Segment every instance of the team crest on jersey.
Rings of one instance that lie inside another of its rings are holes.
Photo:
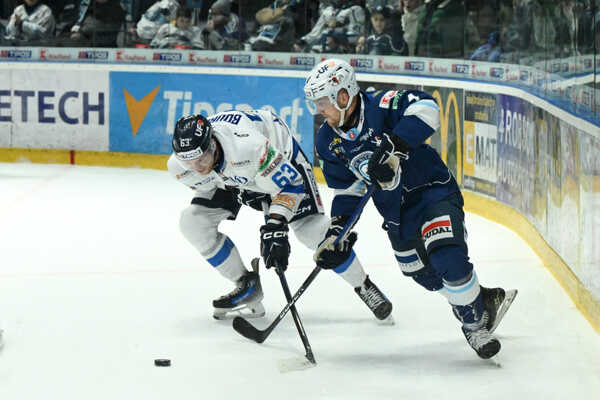
[[[368,163],[373,153],[372,151],[366,151],[357,155],[350,161],[349,166],[350,169],[358,178],[363,180],[370,184],[370,178],[367,171],[368,167]]]
[[[379,106],[381,108],[389,109],[391,101],[398,92],[399,91],[389,91],[384,95],[383,95],[380,101]]]
[[[421,229],[422,238],[424,241],[425,247],[428,248],[434,241],[442,239],[450,238],[454,238],[450,217],[449,215],[445,215],[438,217],[424,223]]]

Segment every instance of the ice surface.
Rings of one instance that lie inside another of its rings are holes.
[[[5,347],[0,353],[0,400],[50,399],[178,399],[463,399],[540,399],[595,398],[600,392],[600,338],[533,252],[510,230],[468,213],[467,218],[471,256],[482,285],[519,289],[519,295],[496,332],[502,342],[501,369],[480,360],[468,345],[443,297],[427,292],[400,273],[381,227],[381,218],[370,204],[358,224],[359,239],[355,248],[372,279],[394,303],[395,326],[380,326],[348,285],[331,271],[322,271],[297,304],[318,364],[316,368],[285,374],[278,372],[277,362],[303,355],[303,348],[290,315],[281,323],[262,346],[234,333],[229,321],[213,321],[210,301],[233,288],[197,254],[178,232],[179,211],[188,205],[192,193],[162,171],[58,165],[0,164],[0,251],[0,322],[5,331]],[[222,229],[234,240],[246,261],[258,255],[258,230],[263,216],[258,212],[244,209],[236,222],[223,222]],[[252,322],[261,328],[266,327],[286,303],[275,272],[262,271],[267,316]],[[293,293],[313,268],[311,252],[292,238],[292,256],[287,275]],[[152,363],[155,358],[170,358],[173,366],[157,368]],[[323,188],[327,206],[332,194]]]

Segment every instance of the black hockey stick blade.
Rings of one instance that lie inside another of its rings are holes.
[[[258,343],[264,342],[265,338],[264,332],[256,328],[252,324],[242,317],[236,316],[233,320],[232,325],[234,330],[241,334],[243,336]]]

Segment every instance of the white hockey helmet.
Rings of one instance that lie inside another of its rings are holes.
[[[343,125],[345,111],[349,108],[354,97],[359,93],[360,89],[356,80],[354,69],[344,60],[331,58],[322,62],[313,68],[306,80],[304,88],[307,105],[312,114],[317,114],[324,108],[332,104],[341,112],[340,122],[339,126]],[[337,100],[338,93],[341,89],[345,89],[348,93],[350,97],[348,104],[343,109],[338,105]]]

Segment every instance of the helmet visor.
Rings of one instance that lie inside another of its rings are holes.
[[[326,96],[327,97],[322,97],[314,100],[306,98],[306,103],[309,110],[313,115],[318,115],[318,114],[332,106],[330,99]]]
[[[190,154],[181,153],[175,155],[185,166],[197,170],[206,170],[211,168],[214,163],[215,143],[213,139],[211,139],[208,148],[203,152],[199,149],[194,150],[195,154],[190,157]]]

